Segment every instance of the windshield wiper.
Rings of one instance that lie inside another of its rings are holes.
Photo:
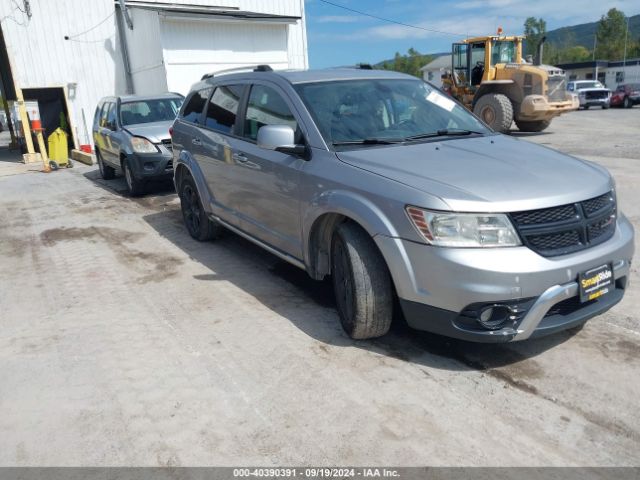
[[[440,129],[435,132],[431,132],[410,136],[405,138],[405,140],[413,140],[443,136],[460,136],[474,134],[479,134],[481,135],[485,133],[471,130],[461,129]]]
[[[332,145],[337,146],[360,145],[387,145],[401,143],[405,140],[403,139],[393,139],[371,138],[361,139],[363,140],[342,141],[332,142]]]

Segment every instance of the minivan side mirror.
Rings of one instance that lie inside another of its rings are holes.
[[[291,155],[306,157],[307,153],[307,149],[305,145],[295,144],[295,131],[288,125],[265,125],[258,130],[257,139],[257,143],[258,147],[269,150],[272,150]]]

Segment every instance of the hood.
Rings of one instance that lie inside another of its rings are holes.
[[[170,139],[169,130],[173,123],[173,121],[164,121],[158,122],[128,125],[123,128],[133,135],[144,137],[154,143],[159,143],[165,140]]]
[[[611,178],[606,169],[590,162],[583,161],[548,148],[502,135],[491,135],[486,137],[462,138],[416,144],[369,148],[337,152],[338,158],[347,164],[388,178],[442,199],[453,211],[484,212],[506,212],[550,207],[585,200],[606,192],[613,187]]]

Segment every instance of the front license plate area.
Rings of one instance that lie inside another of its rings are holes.
[[[613,266],[609,263],[579,274],[579,290],[580,300],[582,303],[598,299],[612,292],[614,283]]]

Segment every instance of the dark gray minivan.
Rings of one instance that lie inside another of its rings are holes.
[[[93,125],[93,135],[97,160],[103,179],[113,179],[117,170],[123,172],[130,195],[135,196],[144,193],[146,182],[153,179],[170,178],[173,174],[171,137],[168,131],[182,104],[184,98],[180,94],[169,93],[153,96],[129,96],[108,97],[102,98],[96,109]]]

